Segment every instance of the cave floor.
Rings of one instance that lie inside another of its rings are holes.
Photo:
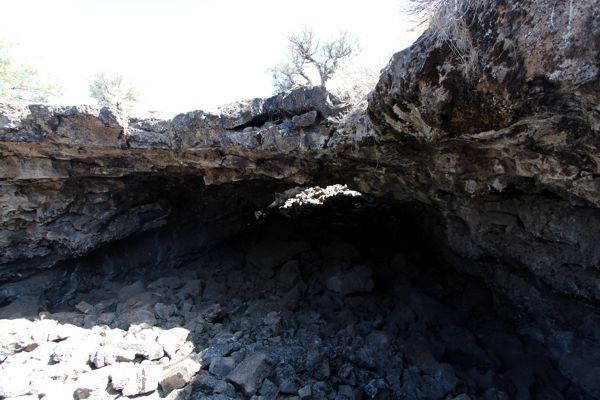
[[[2,311],[4,316],[12,309],[11,317],[0,320],[2,352],[0,356],[0,397],[27,399],[79,398],[264,399],[586,399],[562,374],[541,343],[517,332],[505,314],[510,311],[478,281],[437,263],[428,250],[410,245],[398,252],[393,231],[377,236],[346,220],[336,221],[278,219],[204,252],[202,256],[176,269],[147,271],[141,268],[108,278],[95,271],[78,271],[77,279],[87,282],[65,302],[53,305],[49,298],[43,311],[26,298],[13,302]],[[27,320],[17,318],[28,310],[36,314]]]

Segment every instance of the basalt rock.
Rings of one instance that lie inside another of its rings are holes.
[[[600,367],[584,356],[600,342],[600,145],[600,3],[596,0],[568,1],[536,1],[491,0],[474,3],[462,16],[462,34],[471,47],[467,51],[454,45],[453,39],[431,27],[414,45],[392,57],[367,103],[350,109],[321,88],[304,88],[269,98],[236,103],[214,114],[198,111],[179,115],[170,120],[128,118],[111,109],[0,104],[0,282],[0,304],[29,298],[58,289],[39,272],[47,269],[76,271],[92,264],[108,275],[117,275],[124,269],[178,265],[206,245],[220,241],[256,221],[279,194],[293,187],[341,183],[383,202],[404,203],[421,222],[420,231],[455,268],[484,280],[498,295],[511,300],[532,336],[548,345],[559,360],[562,372],[593,396],[600,396],[600,389],[593,375],[581,371]],[[83,283],[64,274],[64,296]],[[18,285],[25,277],[38,284]],[[204,290],[217,291],[213,282]]]

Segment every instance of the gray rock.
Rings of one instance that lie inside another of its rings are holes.
[[[292,118],[292,124],[295,129],[309,127],[315,124],[317,116],[317,111],[313,110],[303,114],[294,116]]]
[[[222,381],[218,379],[211,374],[205,371],[200,371],[196,378],[192,381],[193,391],[196,392],[201,392],[205,394],[212,394],[217,386],[220,386]]]
[[[258,393],[266,400],[275,400],[279,394],[279,390],[278,386],[268,379],[265,379],[262,384],[260,388]]]
[[[156,317],[161,319],[163,320],[167,320],[171,317],[177,314],[177,305],[173,304],[166,305],[162,303],[156,303],[154,306],[154,310]]]
[[[155,360],[159,359],[165,355],[164,351],[162,346],[154,340],[141,340],[133,338],[126,338],[128,339],[113,342],[112,346],[116,347],[122,350],[123,354],[132,352],[145,358],[149,360]]]
[[[111,367],[110,376],[111,387],[116,390],[121,391],[124,396],[133,396],[151,392],[157,389],[162,376],[163,371],[162,367],[155,365],[144,365],[124,363],[116,364]]]
[[[374,379],[370,381],[363,387],[363,389],[366,395],[370,398],[376,398],[383,391],[387,389],[387,385],[383,379]]]
[[[301,280],[300,274],[299,263],[297,260],[290,260],[283,264],[283,265],[276,275],[276,279],[280,286],[284,290],[289,290],[297,283]]]
[[[223,394],[232,397],[235,395],[235,389],[233,385],[227,382],[223,381],[218,381],[214,387],[213,392],[215,394]]]
[[[5,398],[15,397],[27,394],[30,388],[31,372],[25,365],[14,365],[8,366],[4,365],[0,365],[0,397]]]
[[[309,384],[304,386],[298,390],[298,396],[302,399],[311,399],[313,394],[312,391],[311,385]]]
[[[208,322],[212,323],[216,321],[224,316],[224,311],[220,304],[214,304],[210,306],[203,309],[199,311],[199,315],[205,320]]]
[[[110,372],[111,372],[110,368],[99,368],[101,369],[92,370],[82,374],[78,378],[76,382],[76,389],[74,393],[74,398],[81,399],[94,398],[93,392],[104,391],[107,387],[109,383]]]
[[[96,312],[96,310],[94,306],[84,301],[80,301],[75,307],[76,309],[85,314],[92,314]]]
[[[242,389],[246,395],[250,396],[254,395],[260,386],[264,378],[270,375],[273,369],[271,360],[265,353],[253,353],[245,358],[227,377],[228,380]]]
[[[361,396],[360,390],[359,390],[348,385],[339,385],[335,400],[360,400]]]
[[[214,357],[211,362],[209,368],[209,372],[218,377],[219,378],[224,378],[234,369],[235,365],[235,360],[231,357]]]
[[[372,270],[368,266],[362,265],[361,265],[350,268],[349,270],[341,272],[327,279],[326,284],[327,288],[335,292],[345,295],[363,292],[369,292],[373,290]]]
[[[190,357],[184,359],[168,365],[164,367],[160,381],[160,387],[164,393],[169,393],[174,390],[182,388],[192,381],[193,377],[200,371],[202,365]]]
[[[72,336],[58,343],[54,350],[51,358],[54,363],[68,363],[73,368],[80,369],[82,370],[87,367],[90,357],[95,354],[100,345],[100,339],[93,335],[88,334],[84,336]]]
[[[201,351],[200,351],[198,356],[202,365],[207,367],[212,362],[213,358],[218,357],[222,357],[227,356],[240,349],[242,344],[236,340],[227,340],[208,347]]]
[[[178,351],[184,349],[186,342],[190,332],[186,328],[177,327],[176,328],[172,328],[166,331],[160,331],[156,337],[156,341],[163,349],[165,354],[171,358],[175,357]]]
[[[302,252],[308,250],[310,244],[300,241],[277,241],[275,240],[271,242],[263,242],[256,245],[248,251],[247,261],[251,264],[263,269],[272,268],[281,264]]]
[[[119,290],[118,297],[119,302],[124,303],[133,297],[142,293],[145,291],[145,286],[141,280],[137,280],[139,281],[134,282],[129,285],[124,286]]]
[[[134,360],[136,356],[136,353],[133,349],[126,346],[115,346],[109,345],[107,346],[100,346],[95,353],[90,356],[90,361],[96,368],[100,368],[110,364],[114,364],[118,362],[129,362]]]

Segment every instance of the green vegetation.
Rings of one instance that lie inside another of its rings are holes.
[[[4,41],[0,41],[0,100],[14,102],[45,102],[54,97],[60,95],[60,88],[55,84],[44,82],[39,78],[38,71],[34,68],[28,65],[15,63],[11,54],[11,46]]]
[[[89,86],[90,96],[95,99],[100,107],[107,107],[114,108],[126,112],[131,110],[134,104],[138,101],[139,93],[137,89],[127,80],[121,74],[109,74],[100,72],[96,74]]]

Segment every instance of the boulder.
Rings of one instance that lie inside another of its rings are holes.
[[[268,377],[271,373],[273,368],[271,359],[264,353],[253,353],[245,358],[236,368],[227,375],[227,380],[231,382],[242,389],[246,395],[251,396],[255,394],[260,386],[264,378]]]

